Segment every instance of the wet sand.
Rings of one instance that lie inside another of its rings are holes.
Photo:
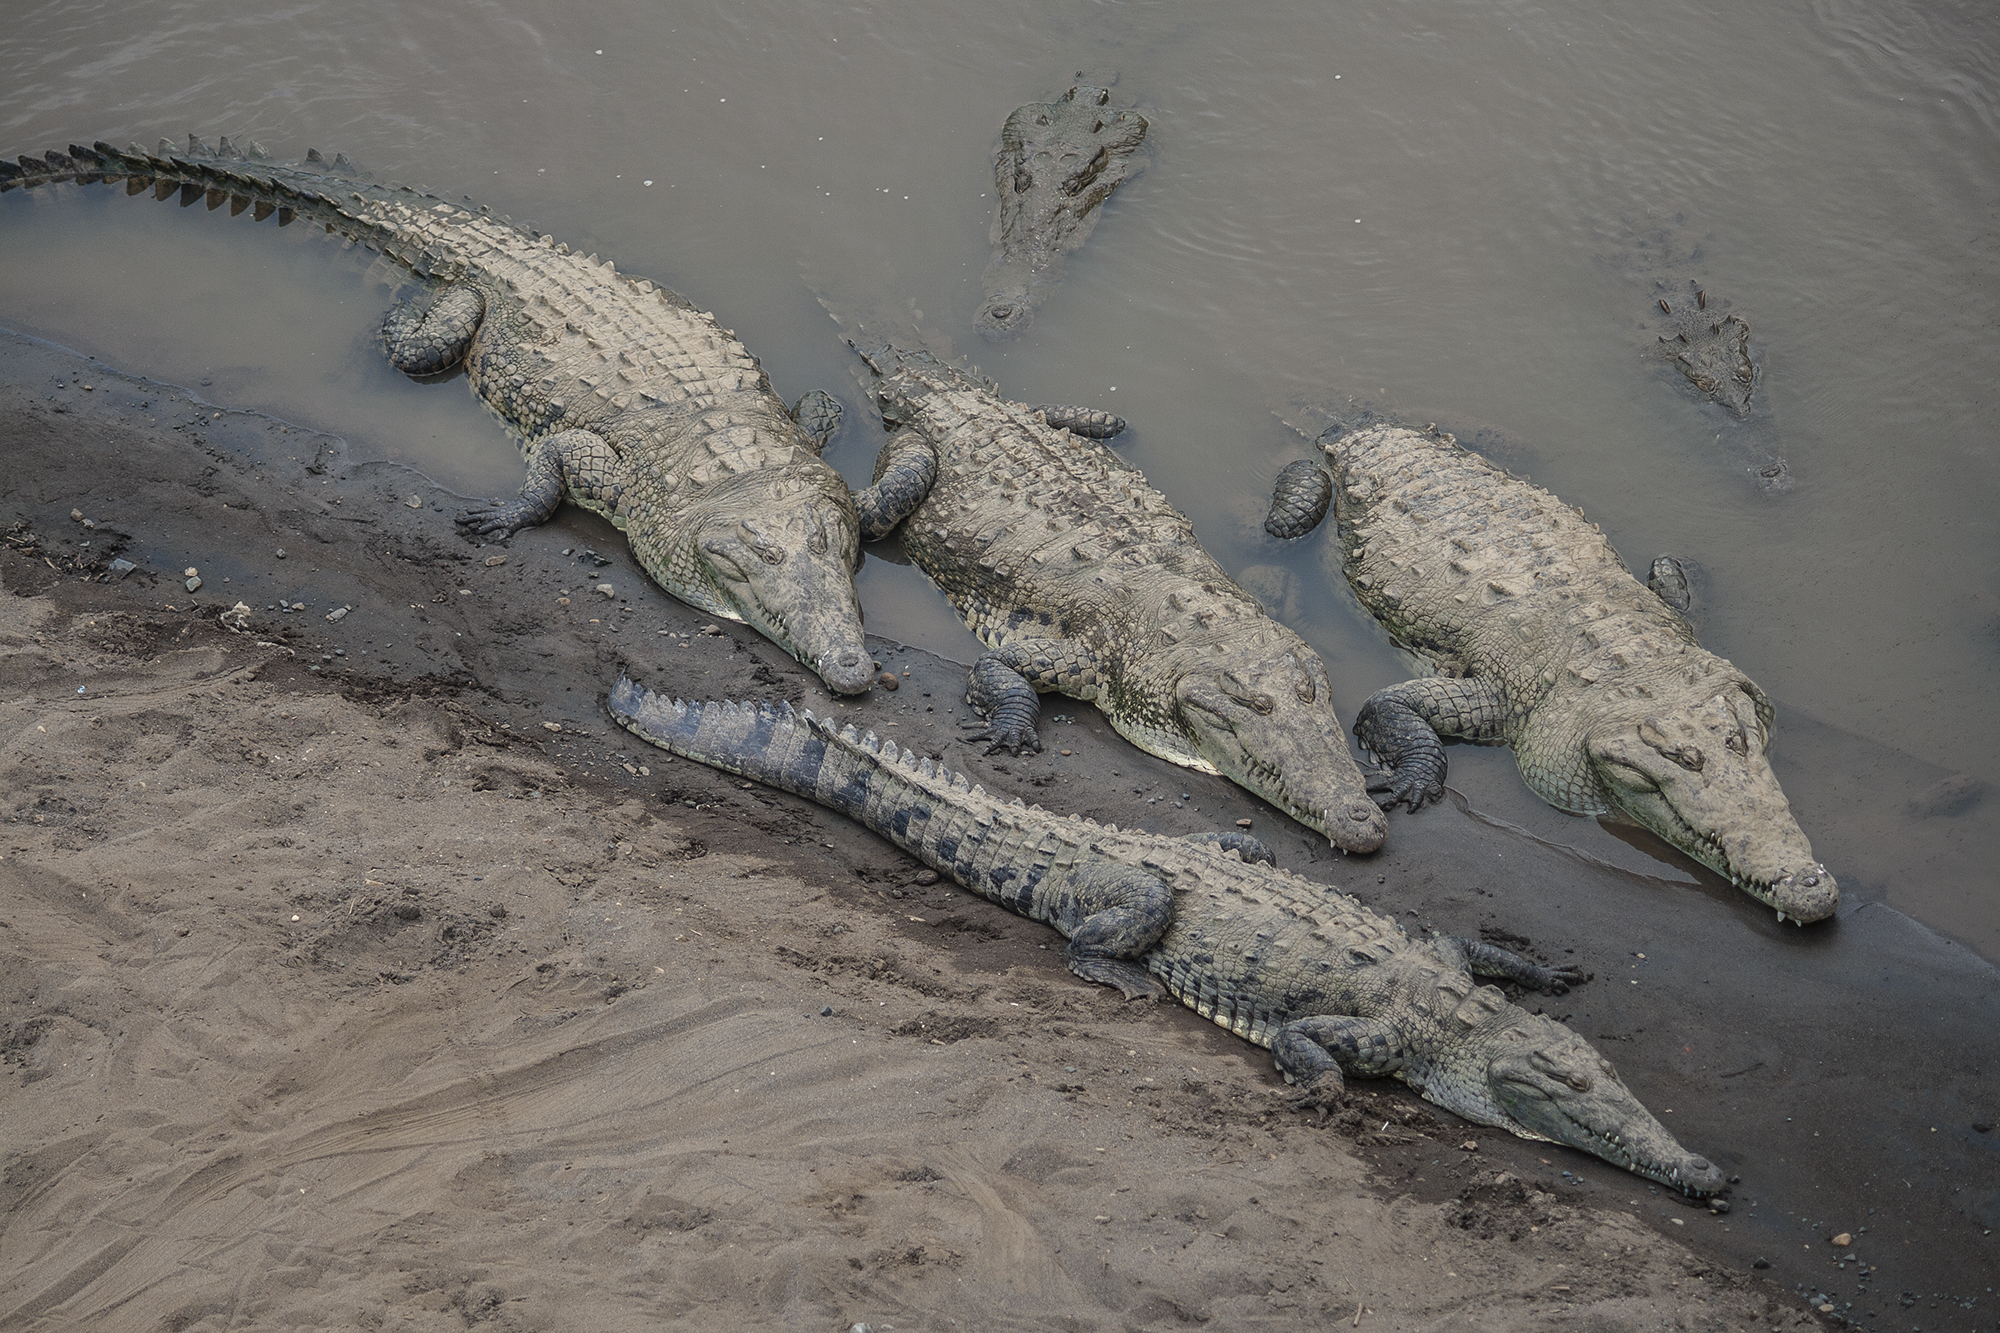
[[[878,639],[901,688],[837,703],[770,644],[684,607],[645,583],[613,529],[573,510],[504,547],[469,545],[448,522],[453,500],[407,469],[351,463],[338,439],[212,405],[12,337],[0,349],[6,463],[0,486],[0,1328],[440,1327],[1133,1328],[1791,1328],[1811,1320],[1810,1295],[1866,1327],[1989,1319],[1995,1212],[1993,968],[1900,915],[1853,900],[1836,923],[1799,933],[1694,868],[1677,884],[1565,850],[1562,817],[1535,804],[1398,818],[1383,855],[1344,859],[1235,788],[1140,756],[1084,706],[1046,700],[1042,755],[988,758],[958,740],[963,667]],[[1290,1107],[1267,1056],[1179,1008],[1127,1004],[1065,971],[1057,936],[957,890],[868,833],[812,806],[643,747],[604,719],[601,692],[622,668],[656,689],[806,702],[937,753],[998,791],[1167,834],[1252,822],[1286,863],[1409,920],[1582,962],[1593,982],[1545,1005],[1598,1043],[1686,1143],[1740,1175],[1730,1214],[1717,1216],[1595,1161],[1463,1124],[1394,1086],[1363,1083],[1331,1118]],[[1459,747],[1455,766],[1506,760]]]

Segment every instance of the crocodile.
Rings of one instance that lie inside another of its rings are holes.
[[[1034,310],[1054,284],[1064,255],[1081,247],[1097,223],[1097,209],[1126,181],[1141,173],[1146,161],[1138,152],[1150,125],[1135,109],[1107,110],[1110,94],[1103,88],[1078,83],[1053,103],[1032,103],[1016,109],[1005,122],[995,163],[995,184],[999,201],[991,231],[993,254],[982,278],[984,301],[976,317],[977,327],[987,337],[1007,338],[1026,330]]]
[[[1631,576],[1599,529],[1577,509],[1462,447],[1448,434],[1376,422],[1355,429],[1336,424],[1319,438],[1335,487],[1338,549],[1329,548],[1363,605],[1391,635],[1438,673],[1375,692],[1357,715],[1356,736],[1391,772],[1378,789],[1411,811],[1442,795],[1446,763],[1441,737],[1512,747],[1529,788],[1561,811],[1631,819],[1800,925],[1832,915],[1839,901],[1836,880],[1815,857],[1765,756],[1775,713],[1767,694],[1731,663],[1701,648],[1682,610],[1687,582],[1676,561],[1655,562],[1650,589]]]
[[[477,535],[500,538],[551,518],[565,497],[622,528],[646,572],[669,593],[707,612],[745,623],[778,643],[840,693],[865,692],[875,678],[852,576],[859,556],[857,517],[847,484],[820,456],[833,399],[811,394],[788,411],[756,359],[712,316],[675,293],[490,212],[400,185],[376,183],[340,155],[281,165],[255,144],[207,146],[191,135],[185,151],[162,139],[156,152],[98,144],[0,162],[0,190],[65,182],[124,182],[127,192],[253,211],[254,220],[303,218],[401,262],[423,286],[421,294],[390,309],[382,331],[391,362],[410,375],[431,378],[463,367],[474,390],[521,440],[529,477],[516,499],[473,508],[458,519]]]
[[[1006,401],[991,382],[924,353],[880,345],[863,351],[886,424],[897,425],[876,462],[876,484],[856,495],[866,539],[877,540],[901,523],[902,545],[989,649],[974,665],[968,699],[991,723],[985,736],[996,749],[1038,748],[1036,691],[1055,691],[1095,703],[1124,737],[1157,756],[1234,781],[1351,852],[1379,848],[1386,828],[1334,712],[1328,674],[1318,655],[1224,573],[1198,542],[1189,523],[1133,466],[1099,443],[1050,427],[1041,411]]]
[[[1631,252],[1627,267],[1645,274],[1651,286],[1651,303],[1643,327],[1654,336],[1650,353],[1699,396],[1723,409],[1726,433],[1751,460],[1747,470],[1759,492],[1773,497],[1790,490],[1795,482],[1789,465],[1772,442],[1769,419],[1756,399],[1763,371],[1751,343],[1751,326],[1726,297],[1711,297],[1702,282],[1685,274],[1704,257],[1700,244],[1685,249],[1679,231],[1684,218],[1676,216],[1674,225],[1643,229],[1626,224],[1625,248]]]
[[[1582,977],[1574,968],[1541,966],[1487,942],[1439,935],[1418,939],[1346,894],[1279,869],[1227,838],[1179,839],[1067,817],[990,795],[933,760],[788,706],[670,701],[621,677],[608,696],[610,715],[638,736],[673,753],[803,796],[862,824],[974,893],[1063,933],[1071,970],[1134,995],[1167,992],[1197,1013],[1274,1054],[1276,1067],[1311,1102],[1338,1101],[1349,1077],[1395,1077],[1456,1116],[1530,1139],[1565,1144],[1697,1198],[1717,1194],[1726,1182],[1718,1167],[1684,1149],[1624,1085],[1610,1063],[1581,1037],[1550,1017],[1529,1013],[1474,977],[1502,978],[1557,993]]]

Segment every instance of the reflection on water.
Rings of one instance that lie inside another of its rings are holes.
[[[0,61],[0,136],[11,151],[199,132],[257,138],[282,156],[338,148],[381,175],[468,194],[712,306],[764,360],[783,396],[827,386],[852,412],[834,461],[861,479],[875,452],[849,360],[803,275],[836,305],[908,307],[1024,399],[1104,404],[1134,423],[1121,448],[1190,514],[1208,545],[1326,653],[1347,710],[1406,669],[1320,568],[1317,538],[1279,548],[1256,529],[1269,481],[1316,423],[1356,402],[1457,431],[1587,510],[1635,566],[1671,549],[1704,568],[1704,642],[1743,667],[1781,703],[1774,761],[1821,855],[1858,895],[1882,898],[2000,957],[2000,920],[1981,853],[2000,841],[1994,672],[2000,649],[1992,344],[2000,247],[2000,22],[1978,4],[1616,2],[1570,13],[1522,3],[1323,6],[948,4],[516,5],[486,20],[369,0],[324,14],[187,0],[148,6],[46,3],[14,16]],[[459,384],[414,386],[380,362],[372,331],[392,292],[364,251],[105,191],[0,199],[0,321],[157,377],[344,433],[362,456],[402,457],[468,494],[513,488],[515,450]],[[1153,169],[1124,190],[1021,342],[991,348],[970,335],[992,206],[988,155],[1009,109],[1060,93],[1080,69],[1151,119]],[[1699,277],[1748,319],[1764,355],[1766,427],[1799,484],[1775,502],[1748,487],[1722,417],[1661,376],[1647,354],[1649,288],[1624,238],[1679,215],[1703,243]],[[872,631],[964,655],[970,642],[908,572],[875,560],[862,576]],[[1579,820],[1578,841],[1613,841]]]

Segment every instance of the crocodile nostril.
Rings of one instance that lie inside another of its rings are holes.
[[[1346,815],[1349,820],[1357,824],[1370,825],[1380,821],[1381,810],[1372,803],[1364,803],[1356,802],[1347,808]]]

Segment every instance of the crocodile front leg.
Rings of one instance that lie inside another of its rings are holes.
[[[515,500],[470,509],[455,520],[479,536],[494,534],[502,539],[523,528],[542,524],[555,514],[566,494],[607,516],[616,512],[629,479],[628,467],[603,437],[585,429],[570,429],[538,441],[528,460],[528,476]]]
[[[1564,994],[1570,985],[1579,984],[1586,978],[1582,970],[1570,965],[1544,966],[1513,952],[1482,940],[1459,937],[1439,936],[1439,942],[1458,949],[1470,971],[1477,976],[1507,979],[1545,993]]]
[[[485,301],[478,289],[453,282],[434,289],[426,299],[400,301],[387,312],[380,328],[389,359],[400,370],[415,377],[439,374],[462,364],[485,313]]]
[[[1276,1066],[1289,1083],[1296,1083],[1315,1101],[1338,1100],[1345,1087],[1345,1076],[1380,1077],[1393,1075],[1401,1069],[1409,1053],[1398,1028],[1382,1020],[1334,1015],[1316,1015],[1288,1022],[1276,1032],[1272,1045]]]
[[[853,494],[860,516],[860,537],[864,542],[882,540],[927,498],[938,474],[935,450],[919,432],[905,429],[887,438],[876,463],[874,484]]]
[[[1017,754],[1024,748],[1040,751],[1041,745],[1034,726],[1039,713],[1038,692],[1058,692],[1087,701],[1095,698],[1099,681],[1096,654],[1079,639],[1019,639],[981,655],[972,668],[966,700],[987,720],[987,729],[966,739],[989,741],[988,755],[1005,748]]]
[[[1378,691],[1362,706],[1353,729],[1361,744],[1390,770],[1386,778],[1369,784],[1379,803],[1387,810],[1404,801],[1412,813],[1428,802],[1442,797],[1447,764],[1440,737],[1447,736],[1480,744],[1504,743],[1509,710],[1498,688],[1480,678],[1425,677]]]

